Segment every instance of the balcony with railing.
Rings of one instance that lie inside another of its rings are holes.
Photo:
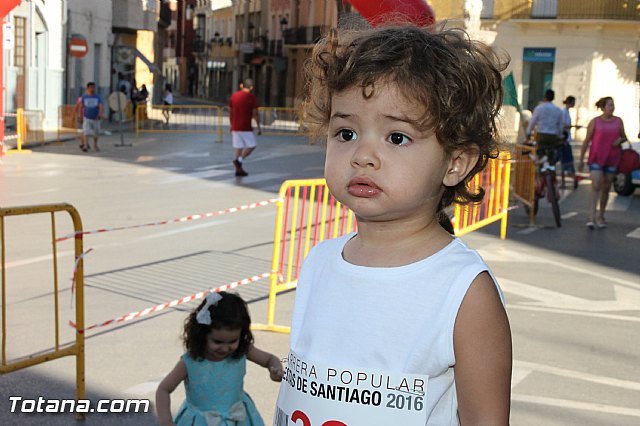
[[[157,18],[156,14],[157,0],[113,0],[112,6],[113,22],[113,27],[134,30],[142,30],[157,31]]]
[[[482,18],[502,20],[507,19],[534,19],[581,20],[607,20],[640,21],[640,0],[499,0],[489,1],[491,7],[483,10]],[[487,16],[487,11],[491,11],[493,16]]]
[[[284,44],[289,45],[308,45],[316,43],[329,28],[325,26],[315,26],[311,27],[301,27],[286,29],[284,31]]]

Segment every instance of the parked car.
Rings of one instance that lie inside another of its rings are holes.
[[[630,173],[621,173],[617,174],[615,178],[613,183],[614,189],[618,194],[624,196],[628,196],[632,195],[637,187],[640,187],[640,169],[637,169]],[[640,143],[633,143],[632,146],[636,151],[640,152]]]

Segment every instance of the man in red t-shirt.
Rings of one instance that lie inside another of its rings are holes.
[[[261,132],[258,110],[257,98],[252,92],[254,88],[252,79],[245,79],[240,85],[240,89],[231,95],[229,102],[229,109],[233,147],[235,148],[235,158],[233,162],[236,171],[235,176],[247,176],[248,174],[242,167],[243,160],[251,154],[256,147],[256,139],[252,125],[252,119],[255,119],[257,126],[257,132],[259,136]]]

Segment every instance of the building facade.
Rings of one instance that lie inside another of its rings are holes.
[[[628,136],[635,137],[639,133],[640,90],[638,63],[640,48],[640,12],[638,1],[598,0],[533,0],[525,2],[514,0],[485,0],[481,2],[481,28],[495,36],[493,46],[508,52],[511,58],[510,70],[515,77],[519,100],[523,108],[531,110],[540,102],[546,89],[553,89],[556,93],[556,105],[569,95],[576,96],[576,104],[574,122],[585,127],[591,118],[599,114],[594,103],[603,96],[612,96],[616,103],[616,114],[623,118]],[[438,19],[451,19],[453,25],[462,25],[465,17],[465,6],[470,0],[429,0]],[[586,130],[581,129],[576,137],[584,138]]]
[[[161,66],[163,79],[166,83],[171,85],[173,92],[187,96],[196,96],[198,79],[196,59],[194,53],[194,41],[195,37],[194,26],[195,11],[198,6],[198,0],[164,0],[168,3],[171,13],[170,23],[166,29],[166,37],[164,47],[163,61]]]
[[[112,89],[111,76],[111,62],[112,54],[111,50],[114,40],[112,33],[112,6],[110,2],[102,2],[98,0],[67,0],[66,9],[68,19],[65,23],[65,44],[73,38],[80,38],[85,40],[87,45],[87,53],[82,57],[71,56],[68,47],[65,52],[65,104],[73,104],[84,91],[86,84],[90,81],[96,82],[96,92],[106,99]]]
[[[194,30],[193,53],[195,58],[197,81],[196,96],[225,104],[233,89],[233,78],[237,62],[237,56],[234,48],[235,18],[231,0],[199,0],[196,6],[193,24]]]
[[[9,113],[19,107],[44,112],[45,127],[56,127],[58,105],[75,102],[88,81],[95,81],[101,94],[106,96],[114,90],[121,72],[139,88],[144,83],[158,104],[165,83],[172,84],[175,93],[224,103],[245,77],[253,78],[261,105],[294,107],[299,103],[303,94],[302,67],[316,40],[345,16],[356,16],[348,2],[333,0],[24,0],[6,18],[14,30],[14,47],[4,50],[5,86],[4,102]],[[594,105],[601,96],[613,96],[616,101],[616,113],[624,119],[628,134],[634,136],[639,133],[640,91],[638,59],[640,48],[640,11],[637,0],[429,0],[438,20],[450,26],[466,27],[474,38],[487,36],[493,46],[509,53],[519,100],[525,109],[534,109],[547,88],[555,89],[558,103],[568,95],[576,96],[575,122],[583,126],[598,113]],[[81,57],[69,55],[69,40],[78,38],[86,41],[87,53]]]
[[[40,0],[23,1],[9,13],[5,20],[13,29],[13,46],[5,46],[3,63],[5,80],[4,111],[13,112],[19,107],[29,111],[41,111],[45,122],[37,124],[48,128],[57,126],[57,107],[63,103],[63,92],[65,85],[64,75],[66,66],[65,62],[64,23],[68,18],[65,0],[44,1]],[[8,118],[7,127],[15,126],[15,120]]]
[[[158,52],[158,27],[165,0],[22,0],[18,6],[12,10],[5,20],[12,28],[13,46],[5,46],[3,63],[5,79],[4,108],[9,114],[19,108],[27,109],[31,117],[41,117],[35,122],[29,121],[28,126],[45,129],[54,129],[58,126],[60,106],[67,104],[73,104],[84,91],[87,83],[91,81],[96,82],[97,92],[106,100],[116,87],[119,72],[137,88],[144,84],[152,94],[155,82],[160,78]],[[14,124],[9,119],[6,124],[10,127]]]

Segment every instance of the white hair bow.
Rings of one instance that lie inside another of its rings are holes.
[[[196,316],[196,321],[200,324],[207,325],[211,325],[212,319],[211,321],[211,316],[209,310],[210,306],[214,306],[223,298],[220,294],[216,292],[208,294],[205,299],[205,303],[203,307],[199,310]]]

